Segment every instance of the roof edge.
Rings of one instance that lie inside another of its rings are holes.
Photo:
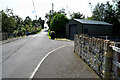
[[[114,25],[107,22],[101,21],[96,21],[97,22],[103,22],[108,24],[97,24],[91,23],[94,25],[105,25],[112,26]],[[84,20],[88,21],[85,19],[80,19],[74,18],[71,20],[74,20],[82,24],[91,24],[89,23],[83,23],[77,20]],[[96,20],[87,20],[90,21],[94,21]]]

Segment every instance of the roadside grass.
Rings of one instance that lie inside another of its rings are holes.
[[[36,33],[36,34],[40,33],[43,29],[41,29],[41,30]]]
[[[50,33],[48,29],[48,36],[50,40],[51,38],[51,37],[49,33]]]
[[[55,38],[55,40],[64,41],[73,41],[66,38]]]
[[[35,33],[36,34],[40,33],[43,29],[41,29],[41,30]],[[27,35],[22,35],[24,36],[17,36],[20,37],[27,37]],[[30,34],[28,35],[32,35],[34,34]],[[17,37],[16,36],[16,38],[17,38]]]
[[[12,37],[8,38],[7,40],[14,38],[18,38],[27,37],[27,35],[22,35],[24,36],[20,36]],[[39,30],[41,31],[36,32],[36,34],[40,33],[43,29]],[[31,33],[30,35],[32,35]]]
[[[54,40],[63,41],[72,41],[64,37],[62,39],[61,35],[56,35],[54,36],[58,36],[54,38]],[[49,39],[51,39],[50,32],[49,28],[48,30],[48,35]]]

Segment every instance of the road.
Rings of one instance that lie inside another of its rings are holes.
[[[62,79],[66,78],[70,78],[68,79],[75,78],[75,79],[78,78],[78,80],[79,80],[79,78],[83,80],[84,80],[83,77],[84,79],[85,77],[85,80],[89,79],[97,78],[97,80],[100,80],[97,74],[95,74],[95,73],[77,54],[73,53],[74,47],[75,46],[65,46],[63,47],[62,47],[52,52],[44,61],[40,66],[37,71],[33,77],[33,80],[37,78],[61,78],[59,79],[64,78]]]
[[[38,64],[46,54],[55,49],[61,46],[69,46],[69,45],[73,46],[73,41],[65,42],[67,41],[57,41],[49,39],[47,35],[47,31],[48,30],[44,29],[39,33],[34,35],[27,36],[29,37],[24,37],[18,40],[8,43],[2,45],[2,63],[0,63],[1,66],[2,64],[2,77],[5,78],[29,78]]]

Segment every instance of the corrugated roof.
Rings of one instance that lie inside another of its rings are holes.
[[[106,25],[113,25],[111,24],[106,22],[100,21],[89,20],[79,19],[73,19],[76,20],[76,21],[81,23],[84,24],[93,24]]]

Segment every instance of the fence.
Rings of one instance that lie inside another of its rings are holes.
[[[120,43],[112,42],[114,41],[105,40],[98,38],[91,37],[84,35],[80,35],[76,34],[74,37],[74,52],[78,54],[76,55],[79,55],[90,67],[102,78],[119,78],[120,80],[120,48],[117,47],[120,47]]]
[[[2,33],[2,40],[4,40],[8,39],[8,34],[6,33]]]
[[[9,33],[1,33],[1,37],[2,39],[0,40],[7,40],[9,38],[15,37],[15,34],[11,33],[7,34]]]
[[[116,42],[120,42],[120,33],[119,35],[109,36],[105,36],[95,35],[91,35],[91,38],[93,36],[97,38],[106,39],[108,39]]]

